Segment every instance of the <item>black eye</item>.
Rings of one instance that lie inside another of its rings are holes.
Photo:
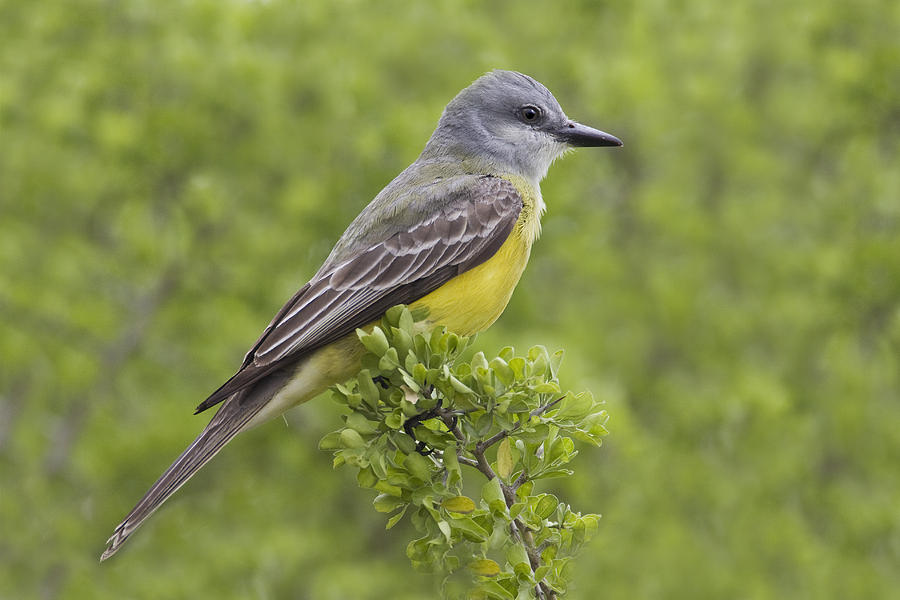
[[[520,108],[520,115],[522,119],[526,122],[535,122],[541,118],[542,114],[541,110],[539,107],[531,105],[527,105]]]

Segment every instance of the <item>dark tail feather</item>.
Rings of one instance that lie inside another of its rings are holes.
[[[136,529],[157,509],[225,446],[232,438],[243,430],[251,419],[265,406],[283,385],[286,378],[280,373],[274,373],[252,388],[242,391],[228,399],[203,431],[170,467],[164,472],[127,516],[116,528],[107,542],[108,546],[101,556],[101,562],[113,555]]]

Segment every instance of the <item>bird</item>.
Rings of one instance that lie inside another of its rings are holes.
[[[405,304],[428,315],[418,326],[426,329],[441,325],[461,335],[472,335],[489,327],[502,314],[522,274],[540,230],[545,206],[539,186],[553,162],[574,147],[614,147],[624,145],[617,137],[569,119],[551,92],[534,78],[516,71],[492,70],[473,81],[446,105],[435,129],[418,158],[386,186],[349,225],[315,275],[286,302],[247,353],[238,371],[199,405],[194,414],[222,404],[206,427],[151,487],[110,536],[100,561],[110,558],[146,519],[238,434],[274,418],[358,373],[364,351],[355,330],[373,326],[391,306]]]

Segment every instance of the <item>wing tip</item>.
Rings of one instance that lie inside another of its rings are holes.
[[[107,546],[99,558],[101,563],[108,559],[116,553],[124,542],[127,540],[128,536],[124,531],[125,522],[117,527],[111,536],[107,539]]]

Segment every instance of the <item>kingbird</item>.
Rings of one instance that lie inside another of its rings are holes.
[[[278,312],[245,357],[237,372],[197,407],[195,414],[221,403],[221,407],[202,432],[154,484],[111,535],[101,560],[111,557],[131,534],[162,504],[237,434],[271,419],[357,374],[364,351],[354,331],[371,326],[391,307],[400,303],[424,309],[423,329],[442,325],[463,336],[487,329],[504,310],[528,260],[545,208],[539,185],[553,162],[571,147],[623,145],[617,137],[570,120],[549,90],[534,79],[518,72],[494,70],[465,88],[446,106],[433,133],[419,157],[382,190],[349,225],[319,270]]]

